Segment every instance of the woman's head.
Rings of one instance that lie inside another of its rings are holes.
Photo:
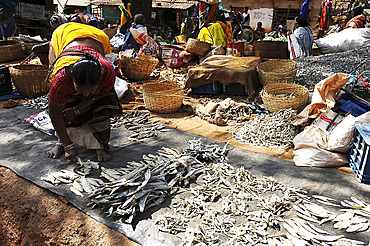
[[[308,19],[306,15],[300,15],[296,17],[295,19],[296,23],[297,21],[298,27],[306,27],[310,25]]]
[[[86,96],[93,94],[96,90],[101,77],[101,69],[99,61],[94,57],[90,54],[86,53],[84,57],[77,60],[72,69],[72,75],[74,84],[76,90]]]
[[[145,25],[145,21],[146,23],[144,15],[140,14],[136,14],[134,17],[134,20],[133,21],[137,24],[141,25]]]
[[[215,20],[217,21],[226,22],[226,20],[224,12],[225,11],[219,10],[217,12],[216,10],[215,16]]]

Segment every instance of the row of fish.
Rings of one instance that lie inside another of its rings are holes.
[[[128,112],[130,113],[125,113],[121,116],[115,117],[111,119],[111,124],[112,128],[116,128],[122,126],[123,126],[128,130],[134,132],[127,138],[132,141],[142,141],[142,139],[157,136],[159,131],[167,131],[164,124],[163,124],[158,121],[153,121],[149,120],[153,117],[150,113],[142,113],[138,109]]]
[[[290,123],[296,119],[297,114],[296,110],[288,109],[282,109],[280,111],[263,115],[256,115],[252,119],[242,123],[237,124],[231,134],[235,139],[242,143],[256,146],[267,147],[287,147],[292,144],[294,138],[298,133],[297,128]]]

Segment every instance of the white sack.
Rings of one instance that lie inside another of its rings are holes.
[[[116,80],[114,86],[116,93],[119,99],[121,99],[126,91],[128,90],[128,84],[126,80],[121,79],[117,77],[116,76]]]
[[[318,39],[314,41],[324,54],[329,53],[343,52],[346,51],[360,48],[366,46],[370,45],[370,28],[348,28],[337,33],[333,33],[323,38]]]
[[[314,125],[310,125],[310,126],[300,133],[293,139],[294,149],[293,153],[294,155],[293,159],[296,166],[326,167],[334,167],[341,166],[348,163],[347,156],[339,153],[333,152],[320,148],[320,145],[324,145],[328,142],[329,133]]]
[[[328,140],[327,148],[325,149],[332,151],[347,153],[349,152],[353,142],[353,138],[355,126],[356,123],[361,123],[370,124],[370,112],[368,112],[356,117],[355,117],[351,115],[350,114],[345,117],[345,119],[333,129]]]

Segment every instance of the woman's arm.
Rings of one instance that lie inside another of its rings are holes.
[[[58,134],[59,140],[63,145],[63,146],[67,146],[73,143],[69,137],[67,133],[63,117],[63,114],[64,104],[57,104],[50,101],[49,104],[49,115],[51,119],[54,128],[57,134]],[[65,151],[65,155],[68,160],[72,162],[77,162],[77,155],[78,155],[77,151],[73,148]]]

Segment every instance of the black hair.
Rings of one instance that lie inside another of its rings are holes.
[[[143,25],[147,22],[146,21],[144,15],[140,14],[136,14],[134,17],[134,20],[133,20],[136,24]]]
[[[217,10],[215,14],[215,20],[218,21],[226,22],[226,20],[225,15],[223,10]]]
[[[298,27],[306,27],[310,25],[310,24],[306,15],[300,15],[296,17],[295,20],[298,24]]]
[[[81,58],[74,63],[73,68],[73,72],[72,74],[74,83],[78,86],[95,86],[99,83],[101,75],[101,69],[99,61],[95,57],[88,53],[84,53],[84,57]]]
[[[63,13],[67,15],[70,15],[75,13],[75,8],[71,6],[67,6],[63,9]]]

